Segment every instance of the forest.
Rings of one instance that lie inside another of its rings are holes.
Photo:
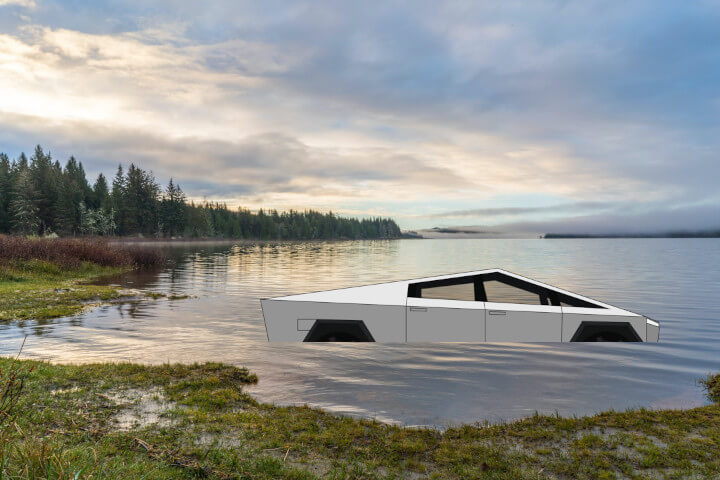
[[[163,189],[152,173],[131,163],[126,171],[120,164],[111,181],[100,172],[92,186],[86,176],[82,163],[71,156],[63,166],[38,144],[29,160],[23,152],[12,161],[6,153],[0,153],[0,233],[11,234],[50,236],[133,236],[170,238],[193,237],[252,239],[359,239],[400,238],[401,232],[397,224],[389,218],[356,219],[311,210],[282,212],[260,209],[256,213],[244,208],[233,210],[222,203],[205,201],[197,203],[188,200],[181,187],[171,179]]]

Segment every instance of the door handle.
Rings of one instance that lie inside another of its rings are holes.
[[[492,310],[488,312],[491,315],[506,315],[507,312],[506,311],[502,311]]]
[[[427,310],[427,308],[425,307],[410,307],[410,311],[422,312],[426,312]]]

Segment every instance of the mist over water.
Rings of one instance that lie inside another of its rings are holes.
[[[448,425],[465,422],[510,420],[538,412],[577,415],[627,407],[688,408],[706,403],[696,380],[720,367],[720,240],[716,239],[579,239],[557,240],[521,239],[429,240],[279,243],[172,246],[170,252],[175,261],[169,268],[153,272],[134,272],[106,281],[131,288],[193,297],[185,300],[147,299],[101,307],[79,316],[39,322],[0,323],[0,354],[14,354],[27,334],[23,357],[63,362],[131,361],[143,363],[221,361],[248,367],[259,375],[259,384],[250,390],[259,400],[287,404],[308,404],[337,412],[411,425]],[[651,317],[661,323],[660,344],[268,344],[259,299],[269,297],[488,268],[499,267]]]

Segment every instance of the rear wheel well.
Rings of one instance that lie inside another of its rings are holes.
[[[312,327],[304,339],[303,342],[374,342],[374,339],[362,320],[316,320]]]
[[[572,342],[641,342],[642,340],[629,322],[582,322],[570,341]]]

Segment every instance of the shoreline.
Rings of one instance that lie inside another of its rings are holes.
[[[138,270],[134,268],[115,268],[101,270],[68,278],[52,280],[52,284],[42,280],[34,279],[20,286],[14,286],[0,281],[0,322],[19,322],[42,321],[82,314],[99,306],[134,302],[142,300],[165,300],[169,301],[184,300],[195,296],[185,294],[180,295],[141,290],[97,283],[101,279],[109,276],[113,277]]]
[[[392,241],[404,239],[402,237],[395,238],[345,239],[252,239],[242,238],[238,239],[220,238],[174,238],[170,239],[158,238],[145,238],[129,237],[125,238],[115,237],[108,237],[108,243],[112,245],[131,245],[154,246],[177,245],[228,245],[243,244],[248,245],[252,244],[283,243],[328,243],[362,241]]]
[[[121,274],[134,270],[133,268],[101,267],[90,263],[77,269],[63,269],[50,262],[31,261],[13,265],[0,265],[0,321],[39,321],[68,316],[75,315],[100,305],[122,300],[129,296],[129,290],[111,286],[95,285],[91,283],[104,276]]]
[[[104,277],[117,275],[144,268],[151,268],[164,264],[166,258],[163,252],[149,249],[115,248],[94,239],[35,239],[20,237],[0,236],[0,321],[14,321],[43,320],[74,315],[100,305],[125,300],[129,297],[144,297],[159,298],[168,296],[160,293],[136,291],[111,285],[99,285],[92,283]]]
[[[125,363],[71,365],[0,357],[2,373],[16,371],[25,381],[10,423],[17,427],[0,431],[6,437],[0,455],[9,477],[27,467],[27,452],[31,453],[36,474],[50,465],[72,477],[132,478],[140,472],[155,472],[149,478],[285,478],[305,479],[322,478],[507,478],[511,479],[580,478],[653,478],[657,476],[715,478],[720,472],[720,403],[684,410],[649,410],[641,408],[619,412],[611,411],[583,417],[534,416],[502,424],[461,425],[442,430],[419,427],[402,427],[332,414],[305,406],[285,407],[260,403],[243,390],[259,380],[249,370],[217,363],[145,365]],[[707,379],[708,396],[717,389],[718,375]]]

